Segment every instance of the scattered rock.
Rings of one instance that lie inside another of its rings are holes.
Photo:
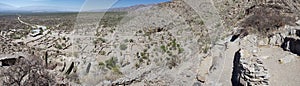
[[[259,39],[258,44],[260,46],[265,46],[269,45],[269,39],[268,38],[264,38],[260,40]]]
[[[238,66],[239,72],[239,83],[243,85],[244,86],[251,86],[264,85],[269,85],[269,76],[268,71],[264,66],[262,61],[258,58],[248,53],[249,51],[241,49],[239,52],[240,53],[239,62],[239,68]]]
[[[242,41],[241,39],[239,42],[239,45],[244,48],[248,48],[249,50],[253,50],[257,47],[258,37],[259,36],[253,35],[248,35],[244,37]]]
[[[66,72],[67,75],[69,75],[73,69],[75,65],[74,66],[74,62],[72,62],[70,66]]]
[[[205,83],[206,77],[199,75],[196,77],[199,82],[204,83]]]
[[[192,85],[195,86],[202,86],[200,82],[196,82]]]
[[[268,59],[270,57],[268,56],[262,56],[259,58],[264,59]]]
[[[241,35],[239,34],[237,35],[233,35],[230,41],[230,42],[234,42],[237,38],[238,40],[238,37]]]
[[[279,34],[276,34],[270,38],[270,45],[276,46],[280,46],[281,45],[283,41],[283,37]]]
[[[6,59],[1,59],[0,62],[1,62],[1,66],[10,66],[15,64],[17,60],[17,58],[4,58]]]
[[[1,57],[0,60],[0,66],[11,66],[15,64],[16,64],[16,62],[21,58],[25,58],[22,56],[17,57],[13,55],[8,55],[10,56]]]
[[[88,74],[90,70],[91,66],[91,63],[88,63],[86,70],[86,74]]]
[[[294,55],[289,55],[285,57],[280,59],[279,62],[280,64],[284,64],[289,63],[295,61],[296,61],[296,56]]]
[[[299,20],[295,22],[297,23],[296,24],[300,26],[300,20]]]

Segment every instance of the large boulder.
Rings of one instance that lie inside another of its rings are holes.
[[[284,39],[282,38],[284,37],[279,34],[276,34],[270,38],[269,44],[275,46],[280,46],[282,43]]]
[[[264,39],[260,39],[258,42],[258,46],[265,46],[269,45],[269,43],[270,39],[268,38],[262,38]]]
[[[300,40],[298,39],[297,39],[290,37],[286,37],[284,40],[283,44],[281,46],[284,50],[289,51],[295,54],[300,55]]]

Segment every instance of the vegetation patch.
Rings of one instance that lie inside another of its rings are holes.
[[[251,34],[259,34],[263,36],[268,36],[272,35],[272,32],[277,30],[278,28],[283,26],[285,25],[289,25],[293,24],[296,20],[294,15],[290,13],[286,13],[289,12],[289,9],[283,8],[279,6],[275,5],[256,5],[246,10],[246,15],[250,15],[244,19],[239,25],[244,28],[246,29],[241,32],[242,33],[241,36],[247,35],[248,33]]]
[[[146,51],[149,51],[146,49],[142,52],[137,52],[136,56],[137,54],[137,59],[138,61],[135,65],[135,67],[138,69],[143,63],[147,63],[145,64],[148,65],[150,64],[150,59],[149,58],[150,54]]]
[[[107,53],[104,51],[99,51],[100,56],[101,55],[105,55]]]
[[[176,42],[176,39],[173,39],[169,44],[168,42],[167,46],[163,45],[160,47],[163,52],[169,54],[167,55],[172,56],[172,52],[170,51],[178,51],[178,54],[183,53],[184,49],[182,48],[181,48],[180,44]]]
[[[98,64],[100,68],[104,68],[105,67],[105,63],[103,62],[99,62],[99,64]]]
[[[63,49],[63,46],[57,43],[56,43],[54,47],[58,49]]]
[[[167,65],[169,69],[171,69],[179,65],[177,64],[180,63],[180,59],[176,56],[175,56],[171,58],[167,58],[168,62],[167,60]]]
[[[162,45],[160,48],[164,51],[162,52],[167,52],[167,50],[166,46]]]
[[[124,17],[125,15],[126,17],[127,12],[106,12],[102,19],[101,18],[100,25],[104,25],[106,27],[112,27],[118,25],[120,22]]]
[[[103,43],[105,43],[107,40],[103,38],[100,37],[93,41],[94,44]]]
[[[126,50],[128,48],[127,45],[123,44],[122,44],[119,46],[120,50]]]
[[[105,64],[106,68],[110,69],[111,71],[118,74],[122,74],[122,72],[120,72],[119,67],[117,64],[118,59],[115,57],[113,57],[105,61]],[[103,65],[102,62],[101,64]],[[100,66],[100,63],[99,64]]]

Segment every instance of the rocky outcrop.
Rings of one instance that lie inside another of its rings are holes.
[[[283,37],[280,38],[284,39],[281,44],[281,47],[284,49],[282,50],[289,51],[295,54],[300,55],[300,36],[299,38],[300,27],[298,26],[285,26],[284,29],[286,30]]]
[[[235,66],[238,66],[235,71],[237,71],[238,75],[235,75],[237,76],[232,78],[237,78],[234,80],[239,80],[235,82],[237,82],[244,86],[254,86],[269,85],[269,77],[268,71],[264,66],[262,61],[256,56],[250,53],[246,50],[242,49],[240,49],[235,57],[239,59]]]
[[[281,27],[277,30],[271,33],[273,34],[266,37],[261,36],[258,34],[259,35],[254,35],[242,36],[240,35],[242,34],[246,34],[244,33],[243,33],[243,29],[236,29],[236,32],[235,30],[231,40],[230,41],[232,42],[236,40],[237,39],[244,39],[242,40],[241,41],[241,45],[246,46],[253,45],[253,43],[256,47],[255,43],[256,44],[259,46],[278,46],[282,48],[286,51],[289,51],[295,54],[300,55],[300,35],[299,37],[300,31],[300,26],[295,25],[295,26],[286,25],[283,27]],[[251,40],[250,44],[246,41],[242,41],[245,40]],[[296,23],[297,25],[297,22]],[[245,43],[246,42],[248,43]]]
[[[0,62],[1,65],[0,66],[10,66],[15,64],[17,60],[16,58],[4,58],[6,59],[1,59]]]
[[[275,34],[275,35],[269,38],[269,44],[275,46],[280,46],[283,42],[284,39],[282,35],[280,34]]]
[[[288,51],[289,51],[298,55],[300,55],[300,40],[298,39],[293,38],[289,37],[288,37],[284,39],[284,42],[281,47],[285,50]]]

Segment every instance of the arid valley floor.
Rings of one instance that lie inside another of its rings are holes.
[[[109,86],[117,86],[121,85],[138,86],[248,86],[295,86],[300,85],[300,1],[294,0],[173,0],[169,2],[133,7],[125,11],[97,12],[90,12],[46,13],[21,13],[0,15],[0,86]]]

